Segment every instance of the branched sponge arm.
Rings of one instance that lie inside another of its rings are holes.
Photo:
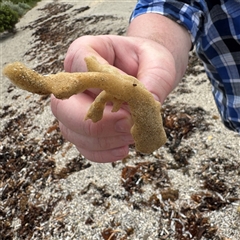
[[[146,89],[142,83],[132,76],[122,74],[113,67],[106,64],[102,65],[93,57],[89,57],[85,59],[89,72],[81,73],[69,73],[63,72],[46,76],[43,76],[28,68],[20,62],[9,64],[4,68],[3,73],[18,87],[33,93],[44,95],[53,93],[58,99],[66,99],[77,93],[82,92],[90,88],[98,88],[103,90],[98,96],[92,104],[87,114],[86,119],[90,119],[94,122],[101,120],[106,102],[113,102],[113,111],[118,111],[122,103],[128,103],[133,121],[133,125],[131,129],[131,133],[135,141],[136,149],[144,153],[150,153],[165,144],[166,140],[166,135],[162,123],[161,112],[160,114],[161,107],[160,103],[155,100],[150,92]]]

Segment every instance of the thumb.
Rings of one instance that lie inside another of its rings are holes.
[[[171,53],[163,47],[157,43],[157,50],[155,46],[150,45],[144,46],[139,56],[139,63],[137,77],[153,95],[156,100],[163,103],[166,98],[171,91],[175,88],[176,84],[176,73],[175,62],[173,57]]]

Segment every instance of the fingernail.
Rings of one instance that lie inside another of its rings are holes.
[[[129,133],[131,128],[131,124],[129,120],[125,118],[123,119],[122,119],[116,122],[115,129],[117,132],[124,133]]]
[[[160,99],[159,98],[156,94],[152,93],[153,96],[156,101],[160,102]]]

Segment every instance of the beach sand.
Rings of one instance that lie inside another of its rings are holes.
[[[210,85],[202,65],[192,51],[189,67],[181,83],[170,95],[163,106],[163,117],[168,138],[166,145],[149,155],[143,155],[130,146],[129,157],[115,163],[99,164],[91,162],[81,156],[72,144],[62,138],[57,122],[50,110],[50,98],[31,94],[13,86],[8,79],[1,75],[0,106],[0,239],[73,239],[90,240],[97,239],[112,240],[129,239],[133,240],[180,239],[225,239],[238,240],[240,235],[240,211],[239,207],[240,185],[240,140],[239,135],[226,129],[222,124],[213,99]],[[84,35],[115,34],[124,36],[130,15],[136,1],[83,1],[75,2],[57,1],[42,1],[25,15],[16,26],[16,34],[1,34],[0,45],[1,56],[0,71],[9,62],[20,61],[43,74],[54,73],[63,70],[63,62],[68,46],[77,38]]]

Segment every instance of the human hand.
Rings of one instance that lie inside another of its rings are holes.
[[[156,100],[163,102],[165,98],[172,89],[175,82],[176,72],[174,60],[171,53],[163,46],[153,41],[142,38],[113,36],[88,36],[82,37],[74,41],[70,47],[67,53],[64,65],[66,71],[71,72],[82,72],[87,70],[84,60],[85,56],[95,56],[100,63],[108,63],[114,66],[121,71],[138,78],[154,96]],[[60,122],[60,128],[64,137],[71,142],[75,144],[80,153],[90,160],[98,162],[110,162],[122,159],[129,153],[128,145],[134,142],[130,133],[130,129],[132,125],[131,117],[126,104],[116,113],[111,113],[111,105],[106,106],[102,120],[96,123],[91,122],[91,120],[84,121],[86,113],[99,91],[96,89],[90,89],[82,93],[73,96],[67,100],[59,100],[52,96],[51,105],[53,113]]]

